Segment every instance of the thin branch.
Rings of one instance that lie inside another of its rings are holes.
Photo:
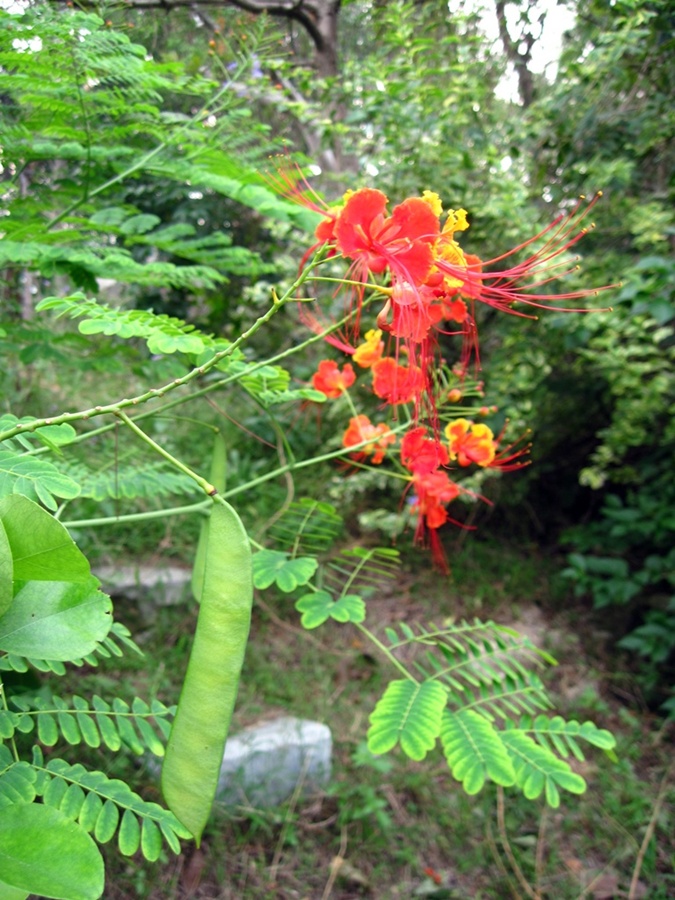
[[[503,787],[498,786],[497,791],[497,810],[498,828],[502,845],[511,867],[512,871],[521,887],[531,900],[541,900],[541,894],[533,890],[526,878],[515,857],[509,841],[505,821],[505,814],[504,791]]]

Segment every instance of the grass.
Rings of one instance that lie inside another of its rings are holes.
[[[265,593],[256,606],[233,730],[282,712],[329,723],[334,737],[334,777],[326,793],[295,799],[275,810],[215,810],[199,850],[186,843],[179,858],[167,853],[158,864],[122,858],[108,847],[107,900],[136,897],[154,900],[201,898],[347,900],[351,898],[468,898],[536,897],[548,900],[626,896],[660,791],[662,799],[649,845],[643,855],[635,897],[666,898],[675,892],[672,839],[668,839],[668,801],[675,800],[674,782],[662,783],[670,761],[666,730],[654,718],[626,707],[610,694],[598,694],[597,662],[585,655],[569,614],[537,610],[531,598],[546,604],[549,565],[532,551],[468,541],[461,555],[455,555],[451,582],[428,571],[406,571],[369,602],[369,618],[380,629],[402,617],[409,622],[435,617],[475,615],[513,623],[537,613],[538,633],[561,657],[560,673],[552,679],[562,713],[582,720],[591,717],[618,735],[618,764],[597,753],[582,767],[590,788],[583,797],[566,796],[560,810],[549,810],[506,791],[500,822],[500,794],[493,787],[470,799],[452,778],[438,749],[420,764],[398,755],[373,758],[363,746],[369,715],[390,673],[351,626],[326,625],[310,633],[300,628],[290,597]],[[129,657],[71,676],[71,689],[84,696],[89,693],[154,696],[170,704],[177,699],[195,617],[193,607],[161,608],[150,627],[131,605],[120,604],[116,614],[138,635],[147,659]],[[129,781],[146,799],[160,799],[155,777],[135,759],[92,752],[92,765]]]

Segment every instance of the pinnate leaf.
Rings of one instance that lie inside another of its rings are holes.
[[[79,495],[79,485],[70,478],[62,473],[50,462],[36,457],[22,455],[6,450],[0,450],[0,496],[19,494],[38,500],[51,510],[56,510],[58,505],[55,497],[71,499]]]
[[[443,712],[447,698],[446,689],[436,681],[426,681],[420,684],[410,680],[391,681],[370,717],[371,726],[367,734],[368,749],[375,754],[381,754],[390,750],[399,742],[404,753],[414,760],[422,760],[433,747],[440,732]]]

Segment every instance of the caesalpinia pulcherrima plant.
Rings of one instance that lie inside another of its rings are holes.
[[[182,840],[200,841],[211,812],[248,633],[253,593],[273,587],[292,598],[303,628],[348,623],[396,673],[370,715],[366,743],[374,755],[399,750],[418,762],[440,743],[451,775],[472,796],[489,783],[559,806],[561,790],[582,794],[586,783],[568,759],[583,759],[582,741],[611,753],[615,739],[601,728],[558,716],[535,668],[552,659],[515,631],[490,622],[407,623],[373,631],[366,625],[368,597],[397,575],[398,554],[389,547],[338,547],[342,519],[333,505],[308,497],[284,505],[267,531],[264,546],[252,540],[228,500],[307,467],[332,461],[387,470],[402,486],[402,506],[412,512],[416,537],[430,545],[437,565],[447,567],[438,532],[453,519],[448,507],[462,494],[461,472],[513,471],[526,464],[528,445],[491,429],[481,384],[471,380],[479,368],[478,320],[482,304],[523,317],[595,291],[547,295],[546,285],[569,270],[566,254],[585,232],[581,222],[592,204],[581,205],[519,248],[485,262],[465,252],[457,239],[469,226],[463,209],[445,213],[435,193],[405,199],[390,211],[385,194],[371,187],[348,192],[340,204],[329,206],[288,170],[274,179],[283,199],[261,186],[220,176],[222,141],[203,127],[206,112],[238,101],[228,84],[196,85],[207,97],[192,117],[166,118],[157,102],[161,84],[167,96],[183,89],[139,47],[94,15],[45,7],[13,14],[1,11],[2,87],[11,98],[16,124],[2,140],[8,171],[30,178],[31,161],[56,162],[45,209],[11,179],[3,199],[3,264],[40,273],[69,272],[96,295],[98,278],[163,286],[223,283],[214,260],[227,241],[183,240],[156,217],[128,205],[111,207],[108,191],[143,174],[166,178],[178,192],[191,183],[245,198],[288,222],[307,218],[288,198],[320,214],[314,238],[294,282],[232,340],[207,334],[176,318],[106,304],[82,292],[40,299],[36,310],[79,319],[88,340],[131,339],[148,344],[144,364],[156,382],[119,399],[36,419],[24,407],[2,411],[0,427],[0,896],[96,900],[104,892],[104,862],[98,846],[116,837],[121,854],[156,861],[166,846],[178,854]],[[19,691],[3,673],[33,669],[52,680],[79,666],[137,648],[126,628],[113,620],[113,606],[71,535],[109,524],[133,526],[148,518],[202,514],[191,587],[200,613],[178,707],[152,700],[52,695],[49,685]],[[243,483],[226,476],[226,447],[218,431],[208,478],[173,455],[164,428],[153,431],[152,416],[171,414],[189,400],[198,409],[203,397],[235,387],[252,397],[279,429],[279,464]],[[274,409],[309,401],[344,405],[343,429],[338,449],[304,459],[274,419]],[[347,305],[339,327],[321,313],[321,301],[301,300],[301,318],[317,332],[263,360],[251,353],[255,337],[275,315],[304,296],[311,281],[335,293],[336,281]],[[83,743],[100,751],[163,756],[163,805],[143,799],[124,782],[88,767],[76,748]],[[123,429],[148,456],[112,476],[71,450],[89,439],[101,441]],[[321,360],[309,386],[293,387],[287,361],[324,338],[346,358]],[[150,497],[163,508],[79,519],[71,504]],[[155,356],[181,354],[180,376],[163,382]],[[156,142],[143,156],[126,145],[135,130]],[[440,342],[455,335],[458,361],[449,366]],[[169,506],[164,499],[168,493],[193,494],[189,505]],[[173,254],[196,265],[154,262],[154,255]],[[138,262],[125,243],[150,249],[147,261]]]
[[[464,492],[448,472],[472,466],[512,471],[528,464],[529,446],[523,438],[502,448],[506,425],[497,436],[487,424],[467,419],[458,403],[466,399],[468,369],[480,367],[477,317],[481,303],[516,316],[537,318],[528,308],[582,312],[561,303],[599,293],[604,287],[557,294],[544,293],[544,287],[578,267],[570,264],[568,252],[589,230],[581,224],[600,195],[586,205],[582,198],[571,213],[559,216],[550,226],[519,247],[486,262],[464,251],[455,237],[469,228],[465,209],[449,209],[444,215],[439,195],[430,191],[404,200],[388,213],[388,198],[373,187],[347,191],[341,205],[325,206],[302,179],[285,170],[274,182],[284,195],[322,215],[315,232],[316,241],[303,260],[303,265],[313,253],[345,259],[348,324],[339,335],[331,332],[326,339],[349,356],[359,368],[371,370],[371,392],[380,400],[381,416],[401,421],[400,405],[411,406],[407,429],[392,430],[386,422],[374,424],[350,404],[353,413],[342,440],[346,448],[368,440],[367,445],[349,455],[355,462],[378,465],[390,458],[409,481],[410,501],[417,515],[416,537],[430,544],[436,565],[448,570],[437,530],[451,519],[446,506]],[[322,359],[311,383],[329,399],[345,396],[357,379],[352,365]],[[450,371],[441,356],[440,341],[443,335],[457,335],[462,341],[457,365]],[[304,320],[317,330],[325,326],[320,315],[303,313]],[[525,251],[526,259],[501,268],[507,261]],[[481,407],[475,414],[483,416],[494,410]]]

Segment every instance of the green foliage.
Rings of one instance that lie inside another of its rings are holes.
[[[124,747],[138,756],[148,751],[159,757],[164,756],[164,746],[170,727],[165,718],[173,712],[155,699],[150,706],[138,697],[130,706],[117,697],[111,705],[96,695],[92,696],[91,707],[83,697],[75,695],[68,701],[55,697],[46,700],[39,695],[20,694],[11,700],[18,711],[6,710],[0,711],[0,730],[5,741],[11,739],[16,731],[26,735],[37,728],[39,740],[44,746],[53,747],[61,738],[71,745],[85,744],[96,748],[102,745],[115,752]],[[151,717],[160,730],[161,738],[157,735],[150,722]]]
[[[54,512],[58,506],[56,498],[73,499],[79,495],[80,487],[75,481],[63,474],[50,462],[40,458],[30,457],[10,451],[0,450],[0,496],[6,496],[17,493],[41,502]]]
[[[399,739],[404,752],[413,759],[422,759],[440,737],[451,772],[470,795],[478,793],[489,780],[498,785],[520,789],[527,799],[536,799],[543,792],[550,807],[560,805],[560,789],[582,794],[585,789],[584,778],[573,772],[566,759],[571,753],[578,760],[585,759],[577,741],[583,740],[610,753],[615,745],[614,736],[591,723],[566,722],[561,716],[547,717],[536,712],[553,706],[539,678],[527,670],[526,660],[540,658],[553,661],[514,631],[479,622],[440,629],[431,626],[414,631],[404,623],[396,630],[388,628],[389,649],[424,648],[421,661],[414,660],[415,676],[391,684],[372,715],[368,746],[373,753],[387,752]],[[419,673],[427,679],[418,684]]]
[[[68,745],[162,755],[169,727],[166,718],[172,711],[156,700],[149,705],[137,697],[130,706],[118,696],[110,703],[95,695],[90,703],[78,694],[68,700],[45,693],[14,690],[3,684],[4,709],[0,710],[0,805],[3,809],[0,843],[3,882],[15,888],[52,897],[97,899],[103,891],[103,861],[94,841],[105,844],[117,833],[120,853],[133,856],[139,849],[148,860],[157,860],[164,840],[175,853],[180,851],[179,838],[188,836],[172,815],[157,804],[145,802],[124,783],[54,756],[45,763],[40,745],[51,748],[62,742]],[[63,525],[29,498],[16,492],[0,500],[0,611],[0,671],[24,672],[30,667],[56,675],[65,674],[64,663],[97,665],[96,656],[120,656],[124,647],[138,650],[125,627],[113,624],[111,600],[98,590],[99,583],[89,572],[89,563],[73,542]],[[20,758],[17,751],[34,731],[39,742],[32,747],[31,762]]]
[[[418,761],[423,759],[435,744],[440,730],[447,694],[443,686],[437,682],[429,681],[419,684],[411,680],[391,681],[370,717],[371,726],[367,735],[369,751],[376,754],[386,753],[400,743],[401,749],[411,758]]]
[[[43,299],[37,306],[37,311],[54,310],[61,315],[67,315],[72,318],[81,316],[85,319],[80,323],[79,330],[84,334],[98,334],[115,335],[126,339],[136,337],[146,339],[150,353],[168,354],[178,352],[195,355],[202,353],[207,346],[213,346],[213,338],[206,336],[202,338],[195,328],[178,319],[161,314],[156,316],[151,310],[133,310],[123,311],[86,298],[81,292],[68,297],[51,297]]]
[[[301,222],[305,214],[269,190],[247,161],[256,157],[250,147],[255,125],[243,130],[250,148],[235,159],[221,149],[241,145],[242,119],[248,115],[244,100],[233,91],[229,80],[222,84],[196,74],[187,75],[181,65],[156,62],[124,32],[112,29],[97,15],[38,4],[17,15],[0,11],[0,87],[6,95],[2,153],[6,173],[4,238],[0,245],[0,264],[11,278],[12,270],[31,269],[48,279],[65,274],[75,286],[98,294],[98,278],[133,285],[136,291],[153,287],[174,290],[188,295],[207,294],[233,277],[258,277],[271,268],[253,250],[235,244],[230,234],[171,219],[171,208],[163,218],[137,205],[132,179],[143,179],[158,207],[157,185],[173,184],[183,195],[208,193],[225,196],[283,221]],[[262,52],[262,30],[251,36],[251,52]],[[237,74],[245,71],[247,59],[240,56],[235,64]]]
[[[253,575],[255,587],[259,589],[266,589],[274,583],[283,593],[291,593],[298,587],[308,583],[316,571],[318,564],[316,559],[309,557],[290,557],[285,553],[273,550],[260,550],[253,558]]]
[[[269,532],[270,539],[280,546],[285,546],[299,553],[320,553],[326,551],[335,541],[342,531],[343,522],[335,507],[331,504],[310,498],[301,498],[300,500],[292,502],[281,517],[274,522]]]

